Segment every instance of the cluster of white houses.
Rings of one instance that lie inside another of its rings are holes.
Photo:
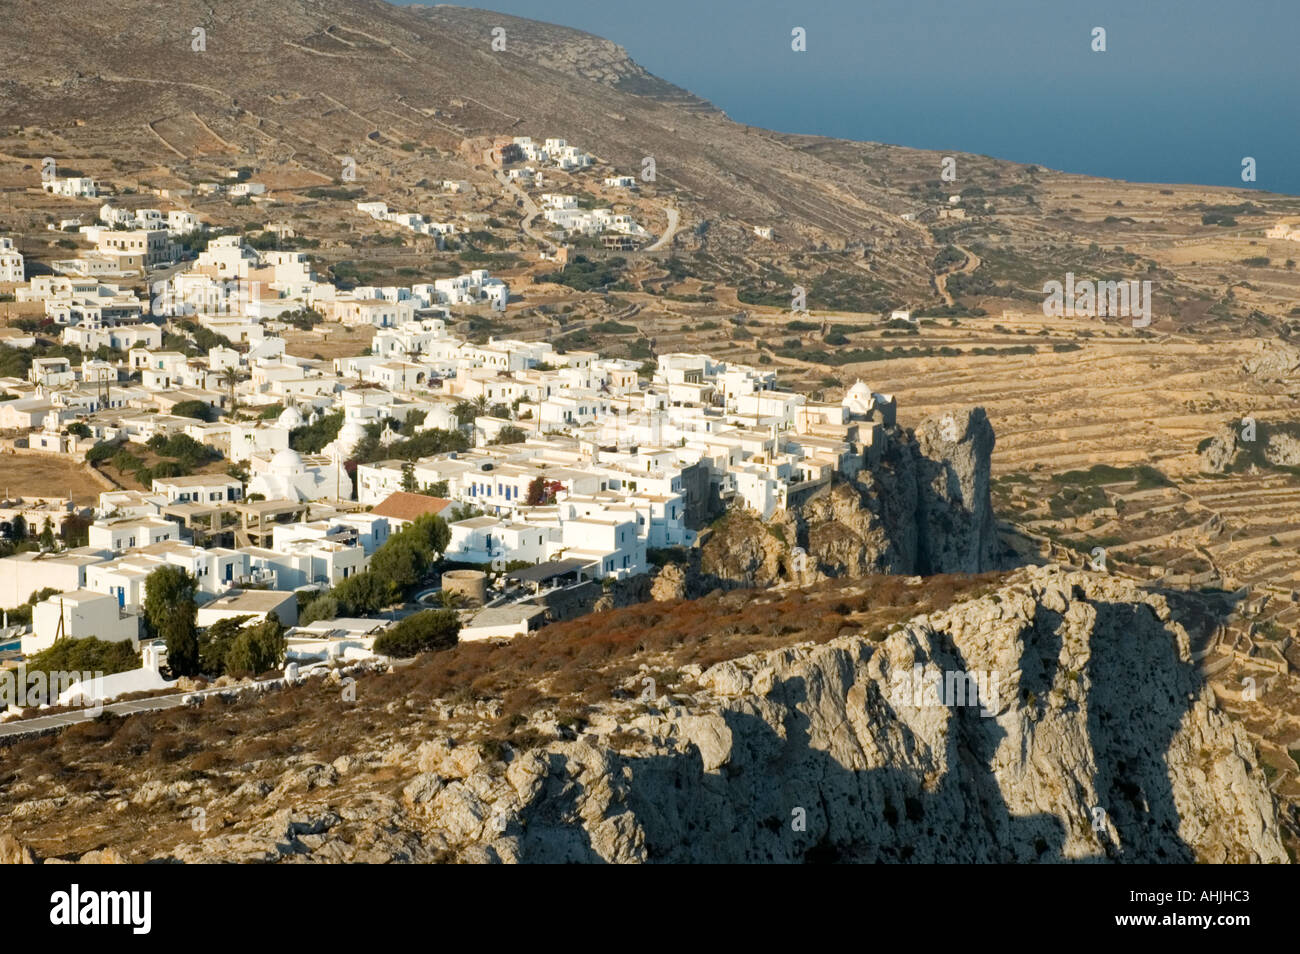
[[[878,457],[895,413],[894,400],[859,382],[837,403],[778,388],[775,372],[689,353],[661,354],[653,367],[588,351],[558,352],[547,342],[497,339],[475,344],[449,332],[450,307],[487,301],[504,308],[509,289],[484,271],[407,288],[339,289],[315,277],[301,252],[255,252],[232,235],[215,239],[189,268],[174,275],[145,304],[118,286],[60,276],[41,276],[19,290],[25,299],[42,301],[70,344],[126,351],[125,360],[36,358],[26,381],[0,377],[0,428],[18,431],[25,450],[81,455],[101,444],[131,446],[182,433],[221,452],[215,472],[153,479],[149,490],[103,492],[84,548],[23,552],[0,560],[0,607],[20,607],[34,593],[55,592],[37,604],[22,651],[37,652],[61,636],[136,639],[147,576],[160,565],[182,566],[195,577],[204,600],[199,623],[239,614],[297,622],[296,591],[334,585],[365,569],[372,554],[397,528],[425,513],[441,514],[451,525],[447,560],[497,568],[562,566],[577,579],[620,579],[647,571],[649,550],[693,544],[698,530],[727,505],[747,507],[765,519],[840,475],[851,476]],[[290,356],[274,319],[288,310],[315,307],[336,320],[377,326],[369,354],[329,360]],[[232,341],[197,357],[162,349],[157,315],[189,316]],[[471,434],[470,449],[411,459],[384,459],[384,448],[433,428]],[[72,512],[68,502],[6,502],[33,535]],[[294,430],[338,417],[338,430],[316,454],[294,450]],[[507,632],[536,613],[492,604],[484,632]],[[211,421],[171,413],[181,402],[209,404]],[[339,621],[350,640],[374,623]],[[243,414],[226,415],[232,394]],[[533,583],[555,578],[539,570]]]
[[[636,222],[632,216],[625,213],[614,213],[609,207],[586,210],[580,208],[578,198],[572,195],[548,193],[542,195],[543,213],[544,217],[567,235],[578,235],[595,236],[610,232],[626,235],[633,238],[642,239],[649,237],[651,233]]]
[[[432,222],[421,213],[399,212],[392,211],[384,201],[361,201],[356,204],[357,210],[371,217],[377,221],[393,223],[417,233],[437,237],[438,247],[442,249],[442,239],[446,236],[455,234],[456,228],[452,223]]]
[[[536,163],[540,165],[550,165],[565,171],[580,170],[591,166],[594,162],[594,157],[560,138],[548,138],[539,143],[530,137],[513,137],[512,144],[516,147],[523,161]]]

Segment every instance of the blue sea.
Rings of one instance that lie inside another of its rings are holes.
[[[1173,96],[1156,90],[1085,91],[1063,87],[966,88],[959,97],[949,91],[903,86],[862,90],[844,98],[832,87],[816,95],[760,89],[720,81],[712,100],[736,121],[784,131],[894,144],[918,148],[981,154],[1069,172],[1140,182],[1216,185],[1300,195],[1300,120],[1295,93],[1244,93],[1215,88]],[[1255,182],[1242,181],[1243,158],[1255,158]]]
[[[467,4],[581,29],[621,44],[646,70],[711,101],[737,121],[782,131],[982,154],[1066,171],[1136,181],[1234,186],[1300,195],[1300,3],[1295,0],[1094,0],[1082,5],[1038,0],[720,0],[657,0],[652,5],[601,0],[460,0]],[[1246,156],[1256,159],[1257,181],[1242,182],[1241,163]],[[804,30],[804,51],[792,50],[793,29]],[[1105,30],[1105,50],[1094,49],[1098,28]]]

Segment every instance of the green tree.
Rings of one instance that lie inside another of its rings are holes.
[[[213,407],[202,400],[189,400],[179,402],[172,407],[172,415],[187,417],[207,422],[212,421],[215,416]]]
[[[179,566],[163,566],[152,571],[146,580],[146,593],[144,607],[144,618],[151,633],[165,640],[168,653],[168,665],[176,676],[190,676],[198,674],[200,663],[196,624],[197,606],[195,598],[198,590],[196,578]]]
[[[520,428],[514,425],[506,425],[499,430],[496,436],[489,444],[496,445],[503,445],[521,443],[527,439],[526,433]]]
[[[423,581],[432,566],[445,550],[450,541],[450,531],[445,521],[435,515],[426,514],[421,516],[388,539],[372,556],[369,571],[392,584],[398,591],[406,591]]]
[[[473,421],[478,412],[476,408],[472,403],[462,400],[457,403],[453,408],[453,413],[460,427],[468,427]]]
[[[344,416],[342,410],[320,417],[316,422],[293,429],[290,433],[290,446],[301,453],[314,454],[320,453],[325,446],[335,440],[343,423]]]
[[[338,617],[340,610],[339,602],[332,593],[321,593],[305,605],[299,615],[299,625],[305,625],[322,620],[332,620]]]
[[[375,640],[374,651],[382,655],[404,658],[421,653],[451,648],[457,644],[459,631],[461,627],[458,614],[452,609],[439,609],[419,612],[403,620]]]
[[[237,395],[236,390],[237,386],[243,378],[242,372],[236,367],[231,366],[223,369],[220,373],[221,381],[227,391],[227,417],[232,420],[236,417],[237,405]]]
[[[350,615],[372,613],[392,603],[397,597],[396,589],[390,582],[383,579],[373,572],[356,573],[333,588],[332,594],[340,611]]]
[[[79,639],[67,638],[59,640],[47,649],[27,658],[25,664],[28,671],[57,672],[98,672],[107,675],[139,668],[139,661],[130,640],[116,641],[102,641],[92,636]]]
[[[283,624],[277,616],[272,615],[256,625],[243,628],[234,639],[225,658],[225,668],[228,673],[247,672],[257,674],[279,667],[285,657],[286,643]]]
[[[250,614],[222,619],[208,627],[199,642],[199,655],[201,671],[206,675],[219,676],[226,671],[226,658],[233,644],[248,621],[253,618]]]

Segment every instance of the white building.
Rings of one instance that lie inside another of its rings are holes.
[[[198,627],[205,628],[221,620],[247,616],[253,617],[247,622],[254,623],[268,619],[272,615],[277,616],[286,628],[295,626],[298,618],[296,593],[276,590],[233,590],[230,592],[198,608],[197,621]]]
[[[0,237],[0,282],[10,282],[19,283],[24,281],[24,260],[22,255],[17,249],[12,239],[5,237]]]
[[[256,470],[248,485],[248,495],[259,494],[268,500],[283,499],[297,501],[307,501],[327,498],[351,499],[353,490],[352,480],[345,470],[343,462],[324,455],[302,455],[288,447],[279,451],[263,463],[263,458],[254,458]]]
[[[114,596],[88,590],[75,590],[50,597],[33,608],[33,632],[22,637],[21,650],[26,657],[51,647],[57,638],[79,638],[91,637],[110,642],[130,640],[134,650],[138,642],[139,620],[136,615],[121,608]]]
[[[42,188],[48,193],[56,195],[74,198],[94,198],[98,195],[96,185],[93,178],[88,177],[46,178],[42,183]]]
[[[38,551],[27,551],[0,558],[0,607],[13,608],[26,603],[31,595],[45,589],[54,589],[65,593],[85,587],[87,567],[104,561],[109,557],[104,551],[88,547],[60,552],[43,553]]]
[[[159,542],[182,539],[180,529],[176,523],[158,516],[130,516],[95,521],[88,529],[89,545],[93,548],[117,553],[151,545]]]

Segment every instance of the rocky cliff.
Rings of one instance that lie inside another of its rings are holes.
[[[784,580],[808,582],[826,578],[881,573],[904,574],[979,573],[996,567],[997,543],[990,493],[991,456],[996,438],[983,408],[971,408],[928,419],[913,431],[897,427],[886,428],[886,447],[879,459],[851,480],[839,480],[765,521],[744,513],[729,514],[710,534],[683,584],[683,592],[692,595],[718,585],[766,586]],[[668,596],[682,595],[676,587],[661,583],[657,591]]]
[[[187,819],[201,806],[213,827],[201,835],[152,823],[158,839],[131,860],[576,862],[950,861],[963,862],[1137,861],[1285,862],[1276,809],[1246,734],[1220,712],[1191,659],[1188,634],[1166,597],[1102,574],[1047,567],[1016,570],[998,589],[880,632],[742,656],[707,667],[682,666],[683,690],[669,697],[612,700],[590,708],[585,725],[576,728],[544,710],[526,717],[537,744],[519,748],[474,743],[463,734],[404,734],[371,743],[323,765],[289,757],[276,784],[248,781],[227,794],[207,780],[142,784],[118,814]],[[10,819],[20,829],[76,806],[23,804]],[[27,861],[32,854],[14,838],[0,838],[0,856]],[[88,860],[118,859],[111,829]]]

